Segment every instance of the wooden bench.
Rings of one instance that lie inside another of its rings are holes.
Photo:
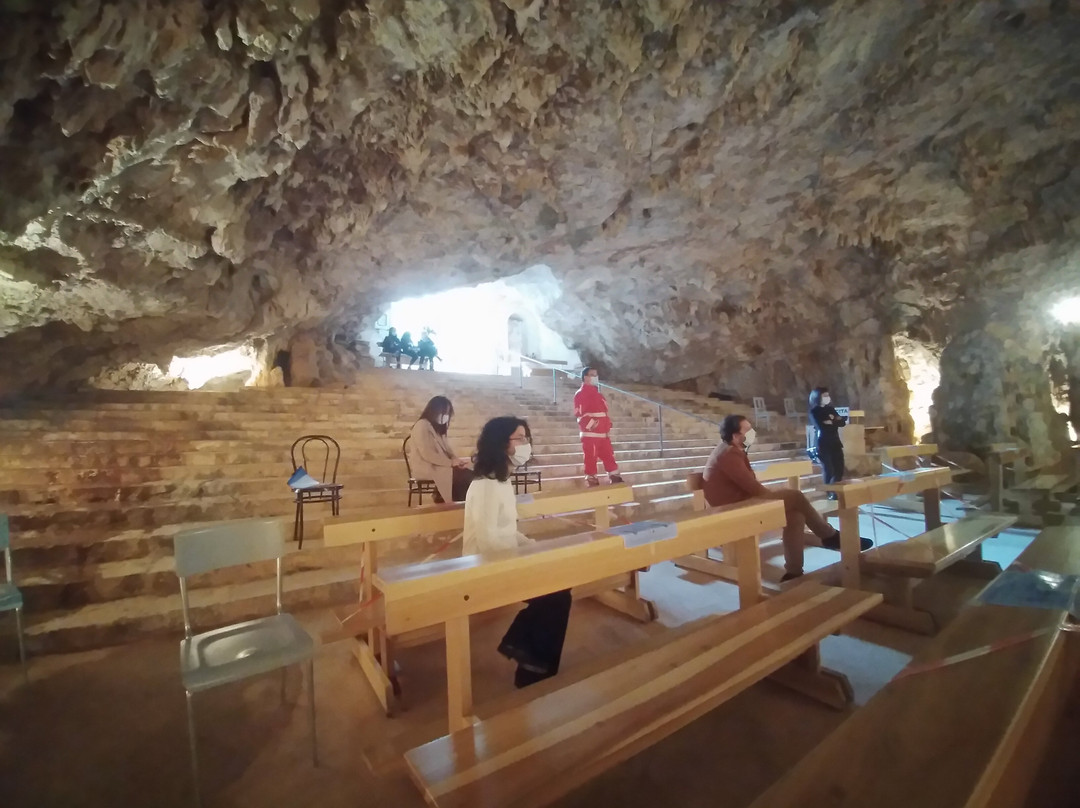
[[[1080,632],[1060,630],[1071,620],[1063,610],[989,605],[974,601],[965,607],[953,622],[913,659],[909,666],[755,802],[751,808],[863,808],[870,805],[880,808],[1020,808],[1042,760],[1049,736],[1080,675]],[[1023,567],[1061,574],[1080,574],[1080,529],[1073,527],[1045,528],[1017,560]],[[961,659],[942,667],[940,662],[960,655]]]
[[[328,547],[361,544],[364,571],[360,584],[360,604],[368,603],[376,596],[373,581],[379,567],[379,544],[412,536],[463,530],[464,503],[447,503],[419,508],[376,511],[362,519],[344,518],[328,520],[324,528],[324,544]],[[325,643],[348,637],[354,639],[353,650],[362,671],[387,714],[392,715],[400,707],[401,689],[395,672],[394,649],[429,643],[442,639],[442,626],[391,637],[381,625],[358,632],[348,628],[354,610],[341,617],[341,625],[321,636]],[[560,533],[575,533],[590,527],[605,529],[611,525],[610,507],[634,502],[634,495],[630,485],[615,485],[583,490],[529,494],[518,496],[517,510],[520,520],[592,511],[592,523],[571,520]],[[650,621],[656,618],[655,604],[640,597],[638,570],[633,570],[603,585],[575,591],[575,597],[595,597],[606,605],[642,621]]]
[[[444,623],[450,731],[470,724],[472,711],[471,666],[469,650],[469,617],[542,595],[606,580],[716,544],[732,543],[746,548],[745,559],[740,551],[739,597],[744,608],[762,599],[759,557],[757,553],[758,536],[783,524],[784,518],[782,503],[770,501],[745,504],[701,514],[684,514],[667,523],[648,522],[611,529],[615,531],[655,528],[653,535],[627,539],[615,532],[599,531],[558,538],[488,556],[471,556],[382,569],[375,575],[374,586],[381,596],[356,613],[353,628],[382,627],[391,636]]]
[[[913,445],[891,446],[879,447],[878,454],[884,466],[892,468],[894,461],[901,459],[913,459],[917,462],[922,458],[930,458],[938,453],[938,444],[915,444]]]
[[[731,549],[707,548],[704,551],[676,559],[675,564],[681,568],[691,570],[729,581],[735,580],[737,572],[736,562],[727,556],[732,555]],[[755,470],[755,476],[762,483],[786,479],[788,488],[799,490],[801,486],[801,477],[813,474],[813,465],[807,460],[774,462]],[[704,511],[708,508],[703,489],[703,475],[699,472],[689,475],[686,482],[693,495],[692,506],[695,511]],[[818,508],[823,514],[835,511],[835,503],[827,501],[826,508]]]
[[[917,581],[950,567],[958,567],[967,574],[982,577],[997,575],[1001,568],[981,559],[981,542],[1016,523],[1015,516],[975,514],[943,527],[940,514],[940,488],[952,479],[951,471],[946,468],[926,468],[841,482],[827,487],[838,494],[841,543],[840,581],[844,587],[880,590],[885,596],[885,603],[871,612],[868,617],[891,625],[926,634],[933,634],[937,627],[932,615],[913,606],[912,593]],[[882,545],[860,554],[859,506],[885,502],[895,496],[922,492],[926,532],[904,540]],[[811,574],[826,581],[835,580],[835,569],[827,568]]]
[[[645,641],[608,669],[516,708],[461,729],[406,753],[407,768],[429,804],[438,808],[531,808],[549,803],[601,773],[664,738],[771,674],[796,661],[823,638],[847,625],[874,604],[879,596],[807,583],[760,604],[728,615],[711,616]]]

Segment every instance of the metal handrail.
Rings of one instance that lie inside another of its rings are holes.
[[[695,419],[719,428],[720,423],[703,416],[683,410],[678,408],[608,384],[600,383],[598,387],[643,401],[657,408],[660,450],[661,458],[664,453],[663,411],[666,409],[678,414]],[[553,403],[558,403],[557,373],[561,372],[568,377],[578,379],[580,374],[520,354],[519,359],[552,371],[553,393]],[[524,374],[519,372],[519,386],[524,389]]]

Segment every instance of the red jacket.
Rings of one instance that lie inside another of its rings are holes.
[[[597,386],[585,383],[576,393],[574,397],[574,413],[578,421],[581,437],[606,437],[612,428],[612,423],[608,413],[608,408],[606,400]]]

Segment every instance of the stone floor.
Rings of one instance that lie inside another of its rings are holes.
[[[153,806],[163,808],[192,805],[183,693],[178,678],[176,640],[158,640],[111,649],[31,660],[30,684],[23,684],[16,665],[0,665],[0,791],[4,808]],[[198,696],[197,702],[203,793],[205,806],[421,807],[424,802],[390,752],[431,731],[444,712],[441,644],[405,650],[400,656],[409,708],[398,718],[386,719],[363,683],[344,643],[321,647],[315,663],[321,766],[311,767],[305,682],[298,668],[288,671],[284,703],[277,674]],[[695,723],[560,801],[560,808],[618,804],[622,808],[746,806],[846,717],[770,683],[760,683]],[[858,703],[864,703],[901,668],[926,639],[870,623],[854,624],[850,636],[831,637],[822,645],[826,663],[851,677]],[[734,587],[663,564],[644,577],[643,592],[658,602],[663,624],[674,625],[709,612],[734,608]],[[569,682],[580,664],[664,627],[638,625],[596,604],[575,604],[560,679]],[[473,657],[477,708],[521,696],[511,687],[511,665],[492,652],[506,619],[486,622],[474,628]],[[978,583],[944,575],[923,593],[937,612],[947,614],[978,590]],[[1080,805],[1080,781],[1073,765],[1071,782],[1040,783],[1036,806]],[[320,612],[300,615],[313,632],[332,624],[331,614]],[[1015,555],[1025,542],[1005,536],[990,554]],[[365,756],[390,762],[376,776],[365,763]],[[1073,710],[1069,733],[1080,727],[1080,710]]]

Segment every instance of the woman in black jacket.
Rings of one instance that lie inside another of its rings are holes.
[[[841,482],[844,475],[844,458],[843,447],[838,430],[847,423],[847,419],[839,415],[832,405],[828,388],[818,387],[813,390],[809,397],[809,413],[811,421],[817,428],[817,454],[823,468],[823,479],[825,484]],[[829,499],[836,499],[836,493],[828,493]]]

